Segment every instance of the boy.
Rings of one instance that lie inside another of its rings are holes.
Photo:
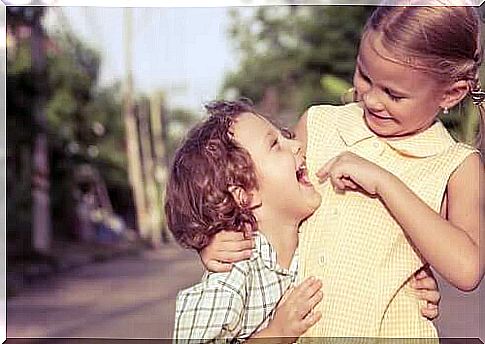
[[[298,227],[301,221],[313,213],[322,200],[309,181],[301,144],[278,129],[254,110],[247,101],[228,102],[222,101],[209,104],[206,108],[210,116],[207,120],[190,131],[187,138],[175,155],[167,188],[166,213],[169,228],[182,246],[200,250],[207,246],[213,236],[224,228],[244,233],[246,237],[254,236],[255,248],[253,255],[249,260],[236,263],[231,271],[226,273],[206,273],[199,284],[180,292],[177,299],[174,342],[195,341],[236,340],[263,337],[286,337],[287,341],[292,342],[320,319],[321,313],[311,311],[322,299],[321,282],[311,277],[289,292],[280,306],[276,307],[285,292],[295,282],[297,266]]]

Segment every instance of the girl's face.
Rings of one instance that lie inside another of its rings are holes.
[[[259,188],[253,192],[253,202],[262,204],[260,210],[268,220],[275,217],[279,220],[284,219],[300,221],[313,213],[320,203],[320,196],[309,181],[308,177],[301,142],[284,137],[281,131],[261,116],[250,113],[245,113],[240,115],[234,125],[234,135],[236,139],[249,153],[255,165]]]
[[[439,111],[440,107],[445,98],[445,89],[430,74],[384,58],[381,56],[392,56],[392,53],[383,48],[376,32],[368,32],[363,37],[357,59],[357,65],[353,80],[358,100],[363,102],[365,120],[369,128],[379,136],[388,137],[397,137],[411,135],[426,129],[432,124]]]

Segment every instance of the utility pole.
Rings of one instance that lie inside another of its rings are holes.
[[[43,7],[31,8],[32,14],[31,49],[33,80],[35,93],[33,108],[33,116],[36,130],[33,145],[32,197],[32,244],[35,251],[42,253],[49,253],[51,246],[51,226],[50,203],[49,190],[50,188],[49,175],[48,143],[46,131],[47,123],[45,115],[45,108],[46,98],[45,91],[46,69],[45,56],[43,44],[44,36],[41,20],[43,13]]]
[[[151,126],[149,121],[150,105],[148,99],[142,99],[138,108],[138,116],[140,135],[140,141],[143,165],[147,206],[148,213],[147,226],[150,233],[149,238],[152,248],[159,248],[161,239],[160,230],[160,218],[161,214],[158,193],[159,191],[156,184],[155,177],[155,172],[154,153],[152,147],[152,135]]]
[[[142,239],[149,239],[149,234],[147,226],[147,210],[144,192],[142,169],[140,155],[140,150],[137,124],[135,114],[135,109],[133,99],[132,61],[132,15],[131,8],[124,8],[124,18],[123,33],[125,60],[125,65],[126,77],[124,83],[123,106],[123,114],[125,127],[128,169],[128,173],[136,210],[137,222],[137,226]]]
[[[158,231],[157,235],[165,242],[168,242],[170,237],[166,226],[166,222],[164,210],[165,198],[165,189],[167,180],[168,166],[168,159],[166,151],[167,144],[166,121],[164,103],[162,94],[158,93],[150,98],[150,118],[152,133],[155,167],[154,171],[155,179],[158,191],[158,202],[160,209],[160,215]]]

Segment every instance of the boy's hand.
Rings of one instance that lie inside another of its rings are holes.
[[[206,269],[213,272],[227,272],[231,270],[233,262],[237,262],[251,257],[254,242],[253,238],[245,239],[243,232],[225,231],[221,231],[214,236],[211,241],[210,244],[200,251],[199,252],[202,262]]]
[[[313,308],[322,300],[323,296],[321,289],[322,285],[321,281],[313,277],[309,277],[298,286],[287,291],[277,307],[275,315],[269,324],[264,334],[267,337],[289,337],[293,341],[302,335],[312,326],[321,319],[321,314],[319,311],[313,312]]]
[[[421,309],[421,314],[430,320],[436,319],[439,315],[439,304],[441,297],[438,286],[437,282],[431,270],[427,267],[422,269],[415,274],[411,283],[412,288],[414,289],[418,297],[423,300],[427,301],[427,306]]]
[[[379,193],[379,188],[382,184],[384,179],[393,176],[388,172],[377,165],[351,152],[344,152],[328,161],[316,174],[322,183],[329,178],[336,191],[343,191],[346,189],[356,190],[360,189],[371,195],[375,195]]]

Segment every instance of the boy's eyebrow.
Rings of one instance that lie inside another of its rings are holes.
[[[272,138],[276,137],[275,136],[274,133],[274,131],[270,129],[269,128],[267,132],[264,136],[263,141],[270,142]]]

